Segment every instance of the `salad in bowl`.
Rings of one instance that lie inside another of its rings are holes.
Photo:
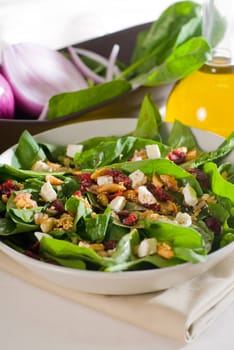
[[[234,232],[234,177],[233,164],[234,132],[226,139],[196,129],[192,129],[176,120],[172,126],[163,122],[160,113],[148,94],[143,100],[138,119],[123,119],[86,122],[55,129],[33,138],[27,130],[22,134],[16,146],[2,154],[0,169],[0,229],[1,249],[16,259],[32,268],[47,269],[42,274],[68,274],[72,278],[77,273],[82,282],[82,276],[109,279],[110,285],[115,277],[124,279],[125,286],[129,275],[142,277],[160,271],[175,273],[179,268],[180,280],[188,277],[184,268],[186,265],[196,274],[204,270],[193,266],[212,266],[209,262],[210,256],[218,256],[213,263],[224,257],[220,252],[233,250]],[[141,288],[140,292],[149,291],[165,288],[176,282],[167,278],[157,285],[151,282],[151,287]],[[112,294],[116,285],[111,289],[94,289],[98,292]],[[124,290],[120,288],[116,293],[134,293],[133,289]],[[85,287],[79,284],[78,289],[90,291],[90,285]],[[112,130],[104,130],[103,127],[112,125]],[[86,130],[87,138],[82,131],[82,123]],[[217,142],[209,145],[209,138]],[[56,142],[51,142],[51,134]]]

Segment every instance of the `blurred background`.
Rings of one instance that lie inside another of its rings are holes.
[[[120,29],[155,20],[162,11],[169,5],[176,1],[168,0],[146,0],[142,1],[130,0],[117,0],[113,1],[109,0],[43,0],[0,0],[0,49],[7,43],[13,43],[25,41],[42,44],[56,49],[88,39],[103,35],[107,33],[111,33]]]

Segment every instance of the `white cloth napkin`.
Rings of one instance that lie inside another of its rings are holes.
[[[190,342],[196,339],[220,313],[234,301],[234,254],[229,255],[224,261],[207,272],[180,285],[162,292],[139,295],[127,296],[107,296],[86,294],[64,288],[56,285],[41,278],[15,262],[3,253],[0,252],[0,268],[14,275],[35,286],[94,309],[98,311],[148,330],[168,337],[172,337],[186,342]]]

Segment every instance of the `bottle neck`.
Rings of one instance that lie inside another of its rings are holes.
[[[203,5],[203,25],[202,23],[203,36],[205,37],[212,49],[207,64],[222,66],[234,65],[234,3],[229,0],[204,0]]]

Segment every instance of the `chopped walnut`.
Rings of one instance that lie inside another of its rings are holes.
[[[178,184],[176,179],[173,177],[169,175],[160,175],[160,178],[165,186],[170,190],[174,192],[178,192],[179,190]]]
[[[37,202],[31,199],[31,193],[27,192],[18,192],[16,195],[15,199],[14,197],[14,202],[17,208],[20,209],[30,209],[37,208]]]
[[[74,219],[72,216],[66,213],[63,213],[59,219],[56,219],[55,227],[58,228],[63,228],[61,229],[67,230],[71,229],[73,227],[73,223]]]
[[[170,259],[174,257],[174,253],[172,249],[168,244],[163,242],[164,243],[157,243],[157,254],[165,258],[166,259]]]

